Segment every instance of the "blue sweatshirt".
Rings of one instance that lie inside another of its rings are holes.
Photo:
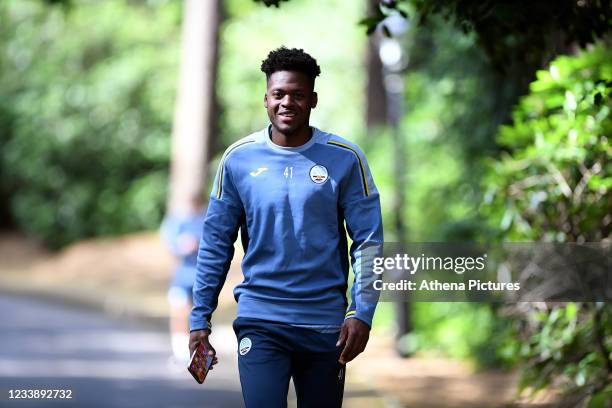
[[[361,278],[362,268],[368,267],[363,255],[369,246],[382,247],[383,233],[379,197],[364,155],[357,146],[338,136],[313,128],[310,140],[300,147],[282,147],[272,143],[268,127],[234,143],[224,153],[214,182],[198,252],[196,280],[193,293],[194,306],[190,316],[190,327],[192,331],[211,327],[210,320],[228,271],[239,229],[245,254],[242,263],[244,279],[233,291],[238,304],[238,316],[262,319],[296,325],[313,326],[340,326],[345,318],[358,318],[370,326],[378,298],[367,294]],[[355,279],[352,287],[350,306],[346,297],[349,265],[346,231],[353,241],[350,252]]]

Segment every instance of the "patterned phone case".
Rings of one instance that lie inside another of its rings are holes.
[[[201,384],[203,383],[209,370],[213,360],[213,356],[208,354],[208,349],[204,345],[200,343],[196,348],[191,358],[188,368],[188,370],[192,375],[197,382]]]

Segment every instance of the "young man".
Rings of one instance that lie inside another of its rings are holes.
[[[361,275],[367,273],[367,248],[382,246],[383,236],[379,197],[363,153],[358,147],[344,139],[309,126],[310,111],[318,104],[313,82],[321,71],[316,61],[302,50],[281,48],[271,52],[260,68],[268,78],[264,103],[271,123],[267,128],[241,139],[226,150],[216,175],[199,248],[193,308],[190,318],[190,353],[200,341],[209,347],[210,320],[233,255],[233,244],[240,229],[245,255],[242,264],[244,281],[233,290],[238,303],[238,316],[233,325],[239,342],[239,372],[246,408],[271,407],[286,407],[289,379],[293,377],[299,407],[341,407],[344,386],[344,365],[363,351],[367,343],[377,298],[367,293],[367,285]],[[352,303],[348,305],[346,294],[349,263],[346,230],[353,241],[350,252],[356,278],[351,290]]]

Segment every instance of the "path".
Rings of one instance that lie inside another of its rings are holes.
[[[165,332],[140,324],[117,321],[98,313],[24,297],[3,294],[0,298],[0,308],[3,316],[0,322],[0,406],[24,407],[57,406],[90,407],[197,407],[242,407],[239,384],[232,364],[220,364],[211,374],[204,385],[200,386],[191,377],[187,371],[168,363],[169,338]],[[72,400],[9,400],[8,389],[72,389]],[[231,356],[222,353],[220,360],[231,361]]]

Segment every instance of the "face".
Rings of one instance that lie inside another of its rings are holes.
[[[282,133],[288,135],[293,134],[309,126],[309,118],[311,109],[315,107],[317,102],[317,96],[313,89],[311,80],[303,73],[292,71],[277,71],[270,76],[267,82],[267,90],[264,98],[264,102],[270,121],[275,128]]]

